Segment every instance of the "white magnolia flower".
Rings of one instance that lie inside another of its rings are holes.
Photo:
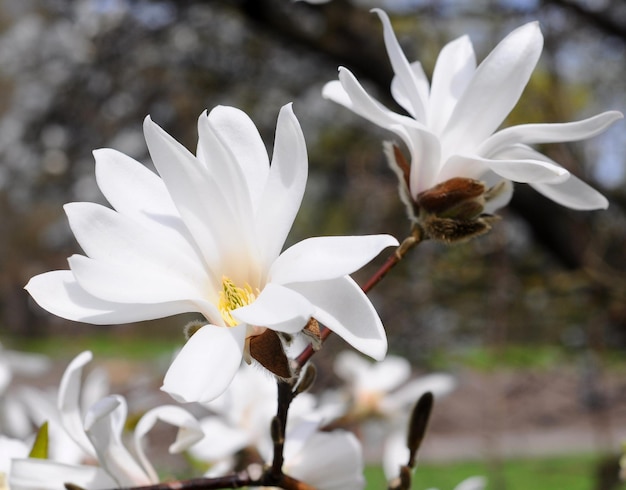
[[[33,378],[40,376],[49,368],[50,363],[48,358],[42,355],[5,349],[0,342],[0,431],[8,436],[23,438],[31,431],[30,421],[27,415],[28,407],[24,406],[19,394],[20,389],[16,390],[11,390],[11,383],[15,375]]]
[[[321,237],[306,239],[280,253],[302,199],[307,176],[307,154],[301,128],[289,104],[280,110],[271,166],[259,132],[246,114],[234,108],[218,107],[198,119],[199,139],[196,157],[146,117],[144,129],[148,147],[160,178],[141,164],[112,149],[95,151],[97,183],[114,210],[92,203],[72,203],[64,206],[72,229],[85,254],[69,257],[70,270],[54,271],[34,277],[25,288],[42,307],[64,318],[99,324],[122,323],[163,317],[186,312],[201,312],[208,324],[193,333],[166,374],[163,389],[180,401],[209,401],[225,391],[244,357],[249,360],[251,338],[271,332],[299,333],[313,316],[359,350],[379,360],[385,355],[387,344],[381,322],[368,298],[348,275],[366,264],[384,248],[398,243],[388,235],[357,237]]]
[[[283,470],[285,474],[304,482],[320,490],[359,490],[365,487],[363,455],[361,445],[355,436],[350,432],[339,430],[328,432],[317,430],[323,421],[320,417],[313,416],[307,419],[302,419],[286,433],[284,449],[284,461]],[[269,464],[271,460],[271,452],[264,455]]]
[[[154,408],[140,418],[133,435],[133,456],[122,442],[122,433],[126,422],[127,408],[125,399],[117,395],[110,395],[98,401],[83,414],[80,405],[83,367],[92,359],[91,352],[85,351],[77,356],[67,367],[60,384],[57,406],[58,418],[67,434],[98,466],[65,463],[49,459],[13,458],[8,484],[12,490],[57,490],[69,482],[89,490],[130,486],[139,486],[159,483],[157,474],[145,455],[142,442],[145,436],[159,420],[179,428],[175,442],[168,448],[171,453],[182,452],[202,438],[203,434],[197,421],[186,411],[180,407],[167,405]]]
[[[218,476],[233,470],[236,463],[235,455],[244,448],[250,448],[261,454],[270,454],[273,447],[270,431],[270,424],[277,411],[278,393],[276,381],[267,373],[255,367],[243,364],[226,391],[216,399],[204,405],[214,414],[199,419],[205,437],[188,451],[195,458],[212,464],[206,476]],[[291,402],[290,407],[287,428],[300,421],[303,417],[318,416],[319,420],[325,420],[324,414],[315,409],[315,397],[308,393],[301,393]]]
[[[389,417],[394,417],[400,415],[417,402],[420,396],[427,392],[431,392],[436,397],[441,397],[451,392],[456,386],[456,381],[453,376],[443,373],[434,373],[410,380],[411,372],[411,365],[406,359],[396,356],[387,356],[382,362],[372,363],[352,351],[343,351],[335,358],[334,369],[336,374],[346,382],[349,390],[354,413],[364,415],[381,415]]]
[[[323,88],[323,95],[399,136],[409,149],[411,156],[410,168],[390,145],[386,147],[388,159],[399,177],[402,198],[414,219],[420,194],[454,178],[480,179],[489,185],[502,182],[491,195],[485,194],[480,210],[490,213],[508,203],[512,192],[510,181],[528,183],[553,201],[574,209],[587,210],[608,207],[606,198],[546,156],[533,149],[531,145],[579,140],[597,135],[623,115],[615,110],[576,122],[555,124],[525,124],[497,130],[516,104],[534,69],[542,50],[543,38],[537,22],[531,22],[515,30],[502,40],[478,67],[472,45],[467,36],[460,37],[445,46],[438,57],[430,85],[419,62],[409,63],[399,45],[388,17],[381,9],[375,9],[383,24],[385,45],[395,74],[391,87],[392,96],[409,115],[394,113],[368,95],[352,73],[342,66],[339,70],[339,80],[330,82]]]

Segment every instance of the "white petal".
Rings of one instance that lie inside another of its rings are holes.
[[[137,424],[133,436],[135,453],[144,469],[152,481],[158,482],[159,478],[153,467],[147,458],[143,449],[142,441],[145,436],[154,426],[159,420],[178,428],[175,442],[170,445],[169,450],[170,453],[179,453],[188,449],[203,438],[204,434],[199,422],[188,412],[180,407],[171,405],[163,405],[150,410],[143,415]]]
[[[357,388],[363,390],[379,392],[387,392],[394,389],[406,381],[409,377],[411,373],[411,368],[410,364],[406,359],[396,356],[388,356],[380,362],[370,364],[367,374],[360,377]]]
[[[502,40],[478,67],[472,80],[455,107],[445,131],[444,147],[452,146],[467,151],[475,148],[495,131],[516,104],[540,56],[543,44],[543,39],[537,22],[531,22],[515,30]]]
[[[89,294],[106,301],[124,304],[136,304],[138,308],[145,304],[170,303],[187,303],[187,312],[197,311],[202,313],[209,319],[217,321],[221,316],[215,306],[203,297],[203,291],[189,284],[183,279],[178,276],[163,274],[148,267],[134,267],[115,264],[107,264],[78,255],[74,255],[67,260],[78,282]]]
[[[352,351],[342,351],[336,356],[333,364],[333,368],[336,374],[345,381],[351,383],[356,382],[360,375],[369,371],[371,363],[358,354]]]
[[[204,439],[194,445],[189,449],[189,453],[196,459],[206,462],[214,462],[233,455],[248,445],[251,439],[245,431],[228,426],[220,417],[206,417],[200,421],[201,427],[205,435]]]
[[[61,424],[67,433],[81,448],[86,453],[94,457],[96,453],[83,428],[83,416],[80,405],[80,398],[83,367],[92,360],[92,353],[89,351],[84,351],[74,358],[67,367],[62,377],[59,387],[57,402],[57,406]]]
[[[403,98],[409,101],[411,109],[410,113],[415,119],[421,122],[426,122],[426,106],[427,100],[421,98],[419,89],[420,83],[410,65],[399,44],[387,15],[382,9],[372,9],[372,11],[378,15],[383,25],[383,32],[385,44],[393,70],[396,76],[398,90],[403,94]]]
[[[54,462],[49,460],[29,458],[30,459],[17,459],[13,461],[9,478],[9,487],[13,490],[58,490],[64,488],[64,483],[71,483],[81,488],[87,488],[91,490],[100,490],[114,488],[118,485],[102,468],[92,466],[72,465]]]
[[[198,147],[198,157],[204,164],[207,173],[226,198],[236,220],[235,227],[225,239],[233,235],[238,236],[237,245],[241,247],[238,253],[255,254],[254,244],[256,240],[254,222],[254,211],[255,203],[267,177],[268,163],[267,154],[257,131],[249,117],[240,110],[231,107],[217,106],[208,115],[202,114],[198,121],[199,140]]]
[[[353,273],[368,263],[374,258],[385,248],[399,245],[398,241],[390,235],[372,235],[368,236],[338,236],[309,238],[297,243],[286,250],[277,258],[270,270],[271,281],[278,284],[287,284],[293,282],[304,282],[331,279]]]
[[[325,432],[317,432],[309,438],[297,457],[285,461],[286,472],[291,476],[301,480],[321,490],[357,490],[365,487],[363,460],[360,444],[353,434],[343,431],[335,431],[331,433]],[[285,450],[290,440],[287,439]]]
[[[117,486],[138,486],[154,484],[158,482],[158,478],[154,479],[144,471],[122,443],[121,439],[127,414],[127,406],[125,400],[120,395],[111,395],[102,399],[89,409],[85,417],[85,429],[96,451],[100,465],[117,481]]]
[[[268,265],[279,255],[297,213],[300,207],[307,180],[308,160],[305,140],[299,123],[290,104],[282,108],[278,117],[272,162],[266,184],[258,201],[255,220],[260,249],[262,250],[264,263]]]
[[[453,376],[443,373],[433,373],[413,380],[402,387],[394,393],[388,395],[381,403],[381,408],[386,412],[394,412],[406,410],[407,407],[416,403],[419,398],[426,392],[430,392],[438,399],[452,392],[457,387],[457,381]]]
[[[425,127],[415,120],[409,117],[401,115],[389,110],[367,93],[352,73],[344,67],[339,67],[339,81],[342,91],[337,83],[331,82],[324,87],[322,94],[323,96],[343,105],[355,112],[357,114],[386,129],[390,129],[394,125],[403,125]]]
[[[456,486],[455,486],[454,490],[483,490],[487,485],[487,479],[482,476],[473,476],[464,480]]]
[[[205,325],[193,334],[180,351],[165,375],[162,390],[168,393],[176,400],[180,402],[195,402],[205,403],[214,399],[226,390],[242,361],[246,330],[245,325],[230,328],[211,325]]]
[[[518,158],[511,154],[508,158],[488,159],[473,155],[456,155],[450,158],[446,163],[440,174],[441,181],[460,176],[478,179],[489,169],[503,178],[522,183],[537,182],[560,182],[566,179],[569,174],[567,170],[557,164],[541,159],[526,159],[520,154]]]
[[[31,278],[25,288],[37,303],[43,308],[56,315],[69,320],[87,322],[100,325],[125,323],[160,318],[197,310],[197,308],[186,301],[170,302],[139,305],[135,303],[125,304],[101,300],[86,292],[77,282],[72,272],[67,270],[44,273]]]
[[[383,468],[386,480],[389,481],[399,476],[400,471],[400,467],[407,464],[409,460],[410,452],[406,443],[406,435],[402,432],[396,431],[385,440],[383,454]]]
[[[208,115],[209,124],[223,145],[231,151],[239,167],[247,185],[252,204],[258,202],[268,176],[269,162],[267,152],[257,128],[249,116],[242,111],[233,107],[217,106]],[[211,154],[206,156],[210,158]]]
[[[211,267],[217,264],[221,264],[229,257],[247,248],[242,235],[239,217],[231,205],[233,195],[225,195],[224,191],[212,177],[204,165],[148,117],[144,122],[144,132],[153,162],[166,185],[179,212],[205,258],[206,263]],[[232,192],[247,192],[244,186],[238,189],[232,189]]]
[[[489,214],[493,214],[499,209],[508,205],[512,198],[514,187],[512,182],[501,177],[493,172],[490,171],[481,175],[480,180],[485,183],[486,187],[490,188],[496,185],[501,186],[498,193],[487,202],[484,207],[484,213]]]
[[[183,240],[176,232],[171,231],[166,227],[146,227],[143,223],[95,203],[82,202],[84,203],[71,203],[64,206],[74,235],[85,252],[90,258],[100,260],[110,264],[120,265],[130,268],[147,268],[167,276],[176,276],[204,288],[207,283],[206,277],[209,273],[191,245]],[[209,284],[217,282],[210,276]]]
[[[420,62],[412,62],[410,66],[416,85],[413,91],[418,91],[419,99],[426,104],[429,98],[430,85]],[[410,114],[414,117],[414,111],[412,107],[410,98],[406,96],[400,77],[394,76],[391,83],[391,92],[393,97],[396,101],[402,107]],[[421,122],[427,123],[427,119]]]
[[[570,174],[568,178],[559,182],[530,182],[530,185],[545,196],[562,205],[578,210],[585,210],[606,209],[608,206],[608,200],[601,194],[590,186],[574,176]],[[550,158],[529,147],[520,144],[508,148],[499,154],[506,157],[519,158],[532,158],[556,165]]]
[[[441,156],[442,150],[439,138],[434,134],[427,130],[420,128],[394,125],[390,129],[402,137],[408,147],[411,154],[411,160],[409,180],[410,191],[413,199],[421,192],[430,188],[438,183],[438,176],[441,169]]]
[[[231,311],[232,316],[240,322],[255,326],[260,326],[287,333],[296,333],[302,330],[312,316],[314,309],[312,304],[299,294],[290,289],[274,283],[268,283],[255,301],[249,305]]]
[[[530,145],[535,144],[576,141],[592,137],[601,133],[616,121],[622,119],[623,115],[617,111],[608,111],[580,121],[565,123],[531,124],[519,125],[507,128],[497,132],[485,141],[478,150],[479,154],[488,157],[512,145],[521,143]]]
[[[308,283],[294,283],[288,286],[306,297],[316,308],[313,316],[355,348],[367,355],[377,360],[383,360],[387,350],[387,339],[380,319],[372,304],[362,290],[348,275],[344,277],[325,281],[319,281]],[[346,305],[350,305],[349,309]]]
[[[584,182],[573,175],[571,175],[565,182],[555,184],[545,183],[531,183],[531,186],[550,199],[561,205],[577,210],[595,210],[608,208],[609,202],[602,194]]]
[[[144,165],[130,157],[118,151],[111,149],[100,149],[93,152],[96,162],[95,172],[98,186],[109,203],[119,212],[132,217],[154,220],[165,219],[179,214],[162,180]]]
[[[473,75],[476,68],[476,60],[472,44],[467,35],[463,36],[445,45],[437,59],[433,74],[428,111],[428,126],[434,133],[439,134],[443,131],[456,104],[465,90]]]

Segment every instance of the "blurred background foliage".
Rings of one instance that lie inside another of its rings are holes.
[[[420,59],[429,75],[442,45],[466,32],[472,37],[479,61],[514,27],[538,18],[546,39],[541,61],[525,93],[507,123],[572,121],[609,109],[626,110],[626,4],[621,0],[378,0],[335,0],[322,6],[284,0],[3,0],[0,14],[0,333],[2,339],[69,338],[103,332],[102,327],[83,326],[52,317],[31,302],[22,287],[33,274],[66,267],[65,257],[79,252],[61,209],[64,202],[85,200],[102,202],[94,177],[93,149],[110,146],[150,165],[142,133],[142,120],[147,114],[193,151],[197,140],[196,121],[201,112],[218,104],[235,105],[251,115],[270,149],[279,107],[291,101],[303,127],[309,151],[310,175],[305,200],[289,240],[322,234],[392,233],[401,240],[410,231],[392,173],[384,162],[380,141],[391,136],[320,96],[322,84],[336,77],[338,64],[349,67],[384,103],[399,110],[388,95],[392,73],[384,50],[381,25],[368,9],[378,5],[388,10],[409,60]],[[474,347],[545,346],[620,350],[626,347],[626,214],[626,134],[623,121],[603,135],[579,144],[551,145],[544,152],[603,191],[612,202],[608,211],[581,213],[558,207],[524,185],[517,185],[514,199],[490,235],[453,247],[423,243],[371,294],[388,330],[391,350],[424,367]],[[108,329],[116,336],[182,341],[184,319],[176,318]],[[345,347],[338,338],[329,344],[330,350]],[[374,265],[357,275],[363,281]]]

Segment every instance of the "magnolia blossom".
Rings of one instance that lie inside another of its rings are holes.
[[[25,437],[29,432],[31,428],[27,413],[29,407],[25,406],[19,395],[21,390],[11,390],[11,383],[15,375],[33,378],[38,377],[49,368],[50,363],[48,358],[41,355],[5,349],[0,342],[0,431],[6,435],[21,438]]]
[[[248,116],[233,107],[218,107],[198,119],[199,140],[196,157],[147,117],[144,126],[146,141],[159,176],[131,158],[110,149],[96,150],[96,179],[101,190],[114,209],[91,203],[70,203],[65,208],[73,233],[86,254],[69,257],[70,270],[53,271],[32,278],[25,288],[44,309],[68,319],[99,324],[121,323],[151,319],[187,312],[201,312],[207,322],[192,334],[165,376],[163,389],[180,401],[209,401],[224,391],[244,358],[261,360],[263,352],[251,353],[251,344],[255,337],[272,332],[299,333],[313,316],[359,350],[379,360],[386,354],[387,343],[382,324],[369,299],[348,275],[366,264],[384,248],[398,243],[388,235],[357,237],[319,237],[307,239],[280,253],[302,199],[307,177],[307,155],[302,130],[289,104],[280,110],[271,165],[259,133]]]
[[[117,394],[102,398],[83,413],[80,406],[83,367],[92,359],[91,352],[85,351],[76,357],[67,367],[60,384],[57,406],[59,419],[68,436],[87,454],[90,460],[98,462],[98,466],[65,463],[48,459],[19,458],[13,459],[8,480],[11,490],[63,489],[65,483],[72,483],[88,490],[156,484],[159,480],[157,474],[145,455],[142,442],[145,436],[159,420],[179,428],[175,442],[169,448],[171,454],[184,451],[203,437],[199,424],[188,412],[177,406],[161,406],[148,411],[138,422],[133,435],[133,456],[122,442],[122,433],[126,422],[127,408],[125,399]]]
[[[189,449],[189,454],[197,460],[212,464],[205,476],[219,476],[235,469],[241,462],[236,459],[241,449],[248,448],[259,454],[272,454],[273,444],[270,432],[270,424],[277,411],[278,393],[276,381],[265,372],[255,367],[243,364],[226,391],[216,399],[204,405],[212,413],[199,421],[206,437]],[[326,423],[334,417],[323,407],[318,407],[314,396],[309,393],[300,393],[291,401],[287,423],[287,431],[304,420],[315,417],[318,423]]]
[[[451,392],[456,386],[456,381],[453,376],[443,373],[434,373],[411,380],[411,365],[406,359],[396,356],[388,356],[381,362],[373,363],[350,351],[344,351],[337,356],[334,365],[335,373],[347,383],[350,394],[353,412],[361,416],[380,415],[391,417],[400,415],[418,400],[420,396],[427,392],[431,392],[435,397],[441,397]]]
[[[497,130],[519,99],[538,61],[544,40],[537,22],[531,22],[513,31],[477,67],[473,46],[467,35],[445,45],[438,57],[430,85],[419,62],[409,63],[401,49],[387,15],[381,9],[375,9],[383,24],[385,45],[395,74],[391,87],[393,98],[408,112],[408,116],[392,112],[370,96],[347,68],[339,67],[339,80],[330,82],[323,88],[323,95],[397,135],[406,145],[411,155],[410,168],[397,149],[387,145],[388,160],[400,178],[401,197],[407,206],[411,217],[416,218],[415,202],[419,205],[420,195],[438,185],[455,178],[480,179],[490,186],[499,183],[493,189],[481,193],[481,202],[476,214],[483,212],[490,213],[509,202],[512,191],[511,181],[528,183],[553,201],[574,209],[585,210],[605,208],[609,205],[606,198],[546,156],[531,147],[536,144],[579,140],[597,135],[623,115],[616,111],[606,112],[578,122],[554,124],[525,124]]]
[[[284,449],[284,460],[283,471],[288,475],[304,482],[320,490],[359,490],[365,488],[364,467],[361,445],[352,433],[341,430],[329,432],[318,431],[320,419],[311,418],[310,420],[303,420],[292,429],[287,431]]]

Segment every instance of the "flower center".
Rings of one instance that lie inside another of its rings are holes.
[[[227,326],[232,327],[238,325],[239,322],[232,317],[231,311],[244,306],[251,304],[256,298],[251,286],[246,283],[243,288],[237,287],[232,280],[225,276],[222,277],[222,290],[219,294],[218,308]]]

